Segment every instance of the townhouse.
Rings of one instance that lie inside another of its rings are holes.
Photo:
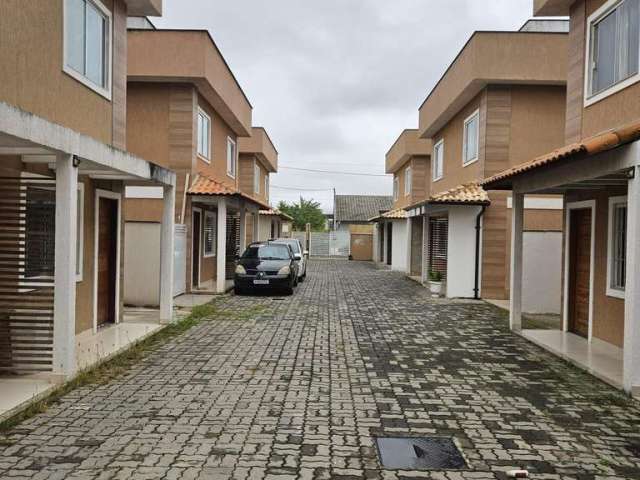
[[[640,3],[636,0],[535,0],[534,15],[566,15],[570,16],[569,55],[563,60],[567,69],[566,122],[556,128],[563,138],[562,146],[524,158],[522,163],[500,172],[493,172],[483,183],[485,189],[511,191],[513,196],[510,321],[512,330],[521,331],[528,338],[586,368],[603,379],[636,395],[640,393],[640,264],[640,142]],[[523,264],[523,234],[525,194],[563,194],[564,237],[562,244],[562,285],[558,290],[562,297],[562,323],[560,330],[545,332],[522,330],[522,299],[527,266]]]
[[[512,202],[506,193],[485,191],[479,184],[482,179],[531,157],[563,145],[561,127],[564,123],[567,42],[566,23],[548,22],[552,26],[529,22],[518,32],[475,32],[421,106],[419,112],[419,135],[432,141],[428,198],[405,207],[415,225],[423,221],[424,243],[409,242],[412,270],[422,263],[422,279],[426,280],[430,274],[442,278],[446,297],[480,298],[503,301],[509,298],[509,222]],[[559,309],[560,300],[555,288],[560,282],[559,259],[553,255],[560,248],[562,224],[561,217],[561,198],[527,198],[525,222],[528,249],[527,260],[546,273],[548,282],[539,286],[540,294],[536,299],[526,296],[526,311],[538,313],[556,313]],[[526,280],[533,285],[536,276],[532,275]]]
[[[393,203],[389,211],[383,212],[371,219],[375,224],[376,246],[375,259],[377,263],[388,266],[393,270],[404,272],[411,276],[422,277],[422,256],[418,254],[411,256],[409,252],[422,252],[423,236],[423,223],[421,218],[409,219],[405,207],[426,200],[429,194],[430,184],[430,158],[432,147],[430,139],[421,139],[418,129],[405,129],[386,154],[385,162],[386,174],[393,174]]]
[[[153,157],[157,163],[176,172],[177,180],[174,219],[179,226],[176,230],[176,256],[174,293],[223,293],[232,286],[235,257],[243,251],[248,238],[259,238],[258,221],[247,222],[247,217],[259,218],[259,210],[268,211],[268,175],[277,169],[277,153],[265,130],[252,127],[252,106],[208,32],[195,30],[161,30],[142,28],[128,30],[128,93],[127,121],[130,126],[128,140],[130,150],[142,156]],[[157,235],[152,228],[159,218],[157,193],[145,188],[132,188],[127,191],[125,218],[132,242],[128,245],[131,275],[128,280],[127,301],[133,304],[158,303],[140,279],[157,278],[159,272],[138,249],[136,239],[152,244]],[[251,237],[247,233],[247,224],[252,226]],[[240,157],[240,141],[245,151]]]
[[[6,0],[0,7],[0,192],[2,208],[0,238],[3,249],[0,259],[0,367],[3,395],[0,399],[1,414],[49,387],[49,381],[67,379],[126,341],[133,341],[149,329],[121,323],[124,316],[122,296],[123,254],[122,200],[126,185],[152,186],[159,190],[161,223],[158,254],[154,259],[166,279],[173,275],[173,207],[175,195],[175,174],[155,163],[154,155],[142,156],[131,153],[127,147],[127,16],[161,15],[162,0],[38,0],[29,2]],[[172,318],[171,282],[161,281],[155,287],[162,297],[160,319],[167,322]]]

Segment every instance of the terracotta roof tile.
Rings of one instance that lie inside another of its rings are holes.
[[[265,209],[270,209],[271,207],[266,203],[242,192],[234,188],[228,186],[210,177],[198,173],[187,193],[189,195],[220,196],[235,196],[243,198],[256,204]]]
[[[495,186],[499,182],[555,162],[581,155],[589,156],[613,149],[634,141],[640,139],[640,121],[639,121],[611,130],[603,132],[579,142],[568,145],[524,163],[506,170],[484,180],[481,185],[490,188]]]
[[[368,220],[372,222],[383,219],[407,219],[408,215],[407,211],[403,208],[398,208],[382,213],[379,215]]]
[[[286,220],[293,221],[293,218],[289,215],[277,209],[270,209],[268,210],[260,210],[260,215],[269,216],[279,216],[284,219]]]
[[[437,194],[430,197],[428,204],[487,204],[491,202],[486,191],[476,182],[470,182],[472,183],[463,184],[446,191]]]

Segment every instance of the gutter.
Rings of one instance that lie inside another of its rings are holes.
[[[476,218],[476,224],[475,228],[476,232],[475,247],[475,265],[474,288],[474,299],[479,301],[480,297],[479,281],[480,261],[480,244],[481,222],[486,210],[487,205],[482,205],[482,207]]]

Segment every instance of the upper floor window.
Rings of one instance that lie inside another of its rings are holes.
[[[640,0],[611,0],[589,18],[589,49],[587,70],[586,99],[586,105],[590,104],[627,87],[640,79],[639,71],[640,55]]]
[[[478,160],[479,140],[479,112],[476,111],[464,121],[463,144],[463,165],[468,165]]]
[[[268,201],[269,198],[269,175],[267,174],[265,174],[264,183],[264,194]]]
[[[207,161],[210,161],[211,155],[211,144],[210,140],[211,136],[211,119],[202,109],[198,109],[197,126],[197,152],[200,157]]]
[[[444,151],[444,140],[441,140],[434,145],[432,161],[432,172],[433,180],[436,181],[443,177]]]
[[[411,167],[408,167],[405,171],[404,185],[405,195],[406,196],[410,195],[411,194],[412,182],[412,171]]]
[[[257,162],[258,161],[254,161],[254,193],[259,194],[260,192],[260,168]]]
[[[399,197],[399,179],[396,175],[394,178],[393,187],[393,197],[394,201],[397,201]]]
[[[111,53],[112,49],[111,22],[111,12],[98,0],[65,0],[64,23],[64,71],[82,83],[110,100],[111,94]]]
[[[620,298],[624,298],[624,294],[626,285],[626,254],[627,232],[627,197],[611,197],[609,200],[609,212],[608,231],[609,229],[608,252],[607,285],[607,295]]]
[[[229,136],[227,139],[227,173],[230,177],[234,178],[236,177],[237,163],[237,150],[235,140],[234,142]]]

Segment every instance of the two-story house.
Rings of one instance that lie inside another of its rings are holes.
[[[151,185],[159,189],[161,221],[159,255],[153,260],[160,265],[164,279],[173,277],[173,214],[175,174],[155,163],[154,155],[140,156],[127,152],[127,16],[161,15],[162,0],[8,0],[0,3],[0,202],[0,242],[3,246],[0,261],[0,373],[51,373],[55,379],[66,379],[98,359],[94,346],[103,341],[100,354],[107,354],[111,344],[98,334],[135,341],[137,333],[123,324],[122,279],[124,273],[122,211],[123,196],[126,184]],[[161,320],[172,320],[171,281],[163,281],[154,287],[161,292]],[[40,383],[14,392],[15,379],[6,387],[1,379],[3,394],[26,401],[39,391]]]
[[[252,107],[221,53],[207,31],[180,30],[130,29],[128,33],[128,83],[129,99],[127,111],[129,149],[142,156],[152,157],[158,164],[177,172],[175,220],[181,227],[183,248],[177,248],[175,292],[224,292],[231,286],[235,257],[245,247],[247,215],[269,207],[262,193],[254,193],[259,189],[242,190],[240,182],[239,141],[243,136],[256,143],[254,154],[271,170],[276,166],[275,151],[262,130],[252,128]],[[159,217],[157,200],[149,189],[135,188],[127,191],[126,214],[127,228],[138,238],[155,238],[149,223],[157,222]],[[159,273],[149,263],[140,258],[131,254],[132,274],[128,282],[127,301],[139,304],[150,297],[137,278],[152,278]],[[130,249],[135,252],[135,245],[131,244]]]
[[[432,144],[429,199],[407,207],[410,218],[422,217],[425,223],[425,265],[422,274],[437,272],[444,282],[446,297],[480,298],[504,301],[509,298],[509,241],[508,228],[512,202],[506,193],[485,191],[477,183],[484,178],[531,157],[562,145],[564,136],[558,130],[564,123],[566,75],[567,33],[555,25],[551,32],[529,21],[519,32],[475,32],[419,108],[420,138],[431,138]],[[526,230],[531,251],[530,260],[550,274],[546,290],[536,301],[528,299],[527,310],[538,313],[558,312],[560,299],[554,287],[560,282],[559,258],[552,256],[559,249],[561,240],[561,199],[532,197],[527,200]],[[539,252],[550,252],[540,259]]]
[[[534,0],[534,13],[541,16],[570,15],[569,56],[564,59],[567,75],[566,123],[557,127],[564,140],[562,147],[530,156],[526,162],[493,174],[483,183],[486,189],[512,191],[513,201],[511,275],[511,328],[518,331],[522,330],[523,260],[523,207],[525,194],[562,194],[564,198],[563,281],[560,290],[562,297],[562,326],[560,331],[541,332],[526,330],[525,336],[583,366],[607,381],[635,394],[640,394],[640,134],[640,2],[636,0]]]
[[[422,268],[423,222],[421,218],[409,219],[405,207],[428,199],[430,184],[430,158],[432,147],[430,140],[420,138],[418,129],[405,129],[386,154],[385,162],[386,174],[393,174],[393,204],[390,210],[382,213],[371,220],[376,222],[375,230],[376,244],[375,259],[377,263],[388,266],[393,270],[404,272],[412,276],[421,276]]]

